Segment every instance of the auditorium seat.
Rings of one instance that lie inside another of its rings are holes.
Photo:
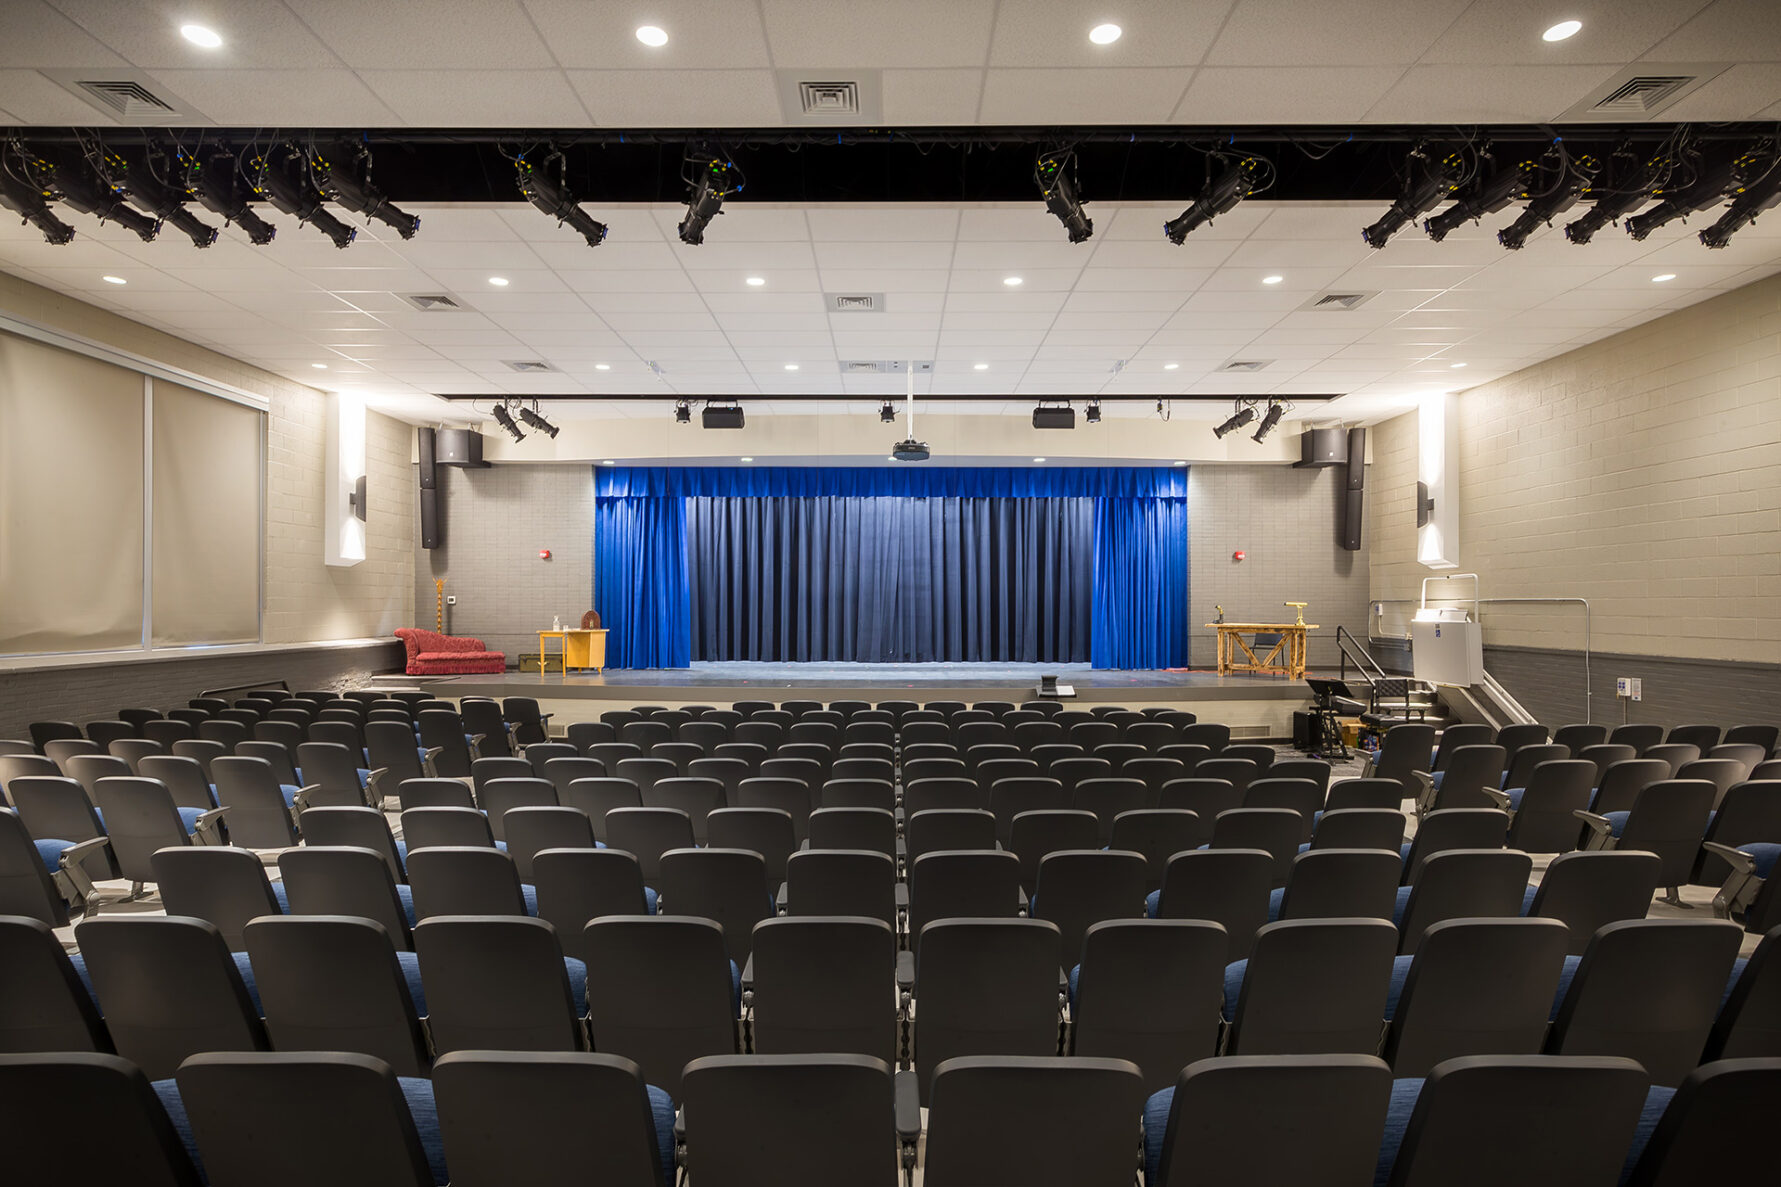
[[[426,995],[428,1028],[436,1054],[457,1050],[524,1050],[573,1051],[587,1049],[582,1021],[587,1011],[587,964],[564,955],[551,924],[536,918],[438,915],[423,919],[414,929],[414,942]]]
[[[1241,792],[1232,781],[1221,778],[1209,778],[1196,775],[1186,778],[1172,780],[1163,786],[1159,793],[1158,807],[1194,811],[1209,828],[1220,813],[1241,807]]]
[[[1272,886],[1277,888],[1285,885],[1298,849],[1302,828],[1301,818],[1297,812],[1275,808],[1240,808],[1219,813],[1213,821],[1209,844],[1209,849],[1261,849],[1273,856]]]
[[[1030,917],[1050,921],[1058,927],[1064,968],[1080,963],[1084,935],[1093,924],[1116,919],[1142,919],[1145,913],[1146,863],[1142,854],[1128,851],[1089,848],[1052,850],[1040,860],[1031,898]]]
[[[0,1026],[0,1055],[55,1051],[111,1052],[114,1048],[95,1001],[47,921],[10,913],[0,916]],[[9,1133],[7,1152],[10,1157],[15,1142],[26,1135]],[[8,1107],[1,1115],[15,1122],[20,1115]],[[57,1102],[66,1109],[72,1101]]]
[[[512,856],[502,850],[474,846],[456,847],[443,846],[412,849],[408,855],[407,865],[416,921],[438,916],[525,916],[537,914],[534,888],[522,882]]]
[[[1147,1093],[1173,1084],[1180,1067],[1218,1053],[1228,939],[1220,925],[1204,920],[1118,920],[1098,922],[1087,929],[1080,950],[1080,963],[1069,973],[1073,1050],[1076,1056],[1126,1059],[1139,1066]]]
[[[1249,956],[1230,963],[1225,974],[1225,1011],[1230,1024],[1224,1050],[1231,1055],[1371,1054],[1378,1049],[1398,936],[1390,923],[1382,920],[1326,919],[1269,923],[1258,930]]]
[[[1061,952],[1057,927],[1049,922],[1027,919],[945,918],[924,925],[916,935],[914,1061],[920,1097],[924,1104],[933,1103],[936,1069],[951,1058],[979,1055],[1056,1055],[1059,1031],[1059,976]],[[933,1123],[930,1119],[930,1175],[931,1171]],[[1137,1074],[1133,1068],[1133,1091],[1137,1089]]]
[[[39,1054],[0,1054],[0,1112],[7,1120],[6,1164],[8,1178],[15,1182],[90,1184],[127,1183],[144,1187],[198,1187],[203,1181],[149,1080],[133,1062],[112,1054],[65,1051]]]
[[[705,918],[716,922],[723,931],[726,954],[739,968],[748,960],[754,925],[775,915],[774,888],[768,885],[763,856],[750,850],[719,848],[698,849],[689,846],[666,850],[660,857],[660,877],[651,882],[660,895],[659,908],[662,915]]]
[[[906,860],[909,866],[925,854],[948,850],[993,850],[997,847],[994,815],[983,809],[929,809],[913,813],[908,817],[905,828]]]
[[[1748,960],[1736,962],[1741,966],[1711,1030],[1702,1057],[1703,1063],[1724,1059],[1781,1058],[1781,927],[1777,927],[1764,936]]]
[[[133,777],[112,777],[99,780],[96,789],[97,812],[105,825],[108,844],[121,876],[133,882],[131,898],[140,897],[144,884],[157,881],[151,857],[158,848],[188,846],[194,843],[209,845],[222,843],[220,820],[226,809],[213,809],[207,812],[176,806],[167,788],[156,780]]]
[[[1146,901],[1150,916],[1157,918],[1191,918],[1217,922],[1226,929],[1229,945],[1229,961],[1247,958],[1257,930],[1266,924],[1276,859],[1264,849],[1195,849],[1170,858],[1159,892]]]
[[[1581,955],[1594,933],[1608,923],[1645,918],[1658,885],[1662,864],[1655,854],[1631,850],[1623,851],[1573,852],[1560,855],[1549,864],[1536,890],[1530,890],[1523,912],[1530,917],[1554,919],[1568,926],[1566,955]]]
[[[547,764],[555,759],[579,757],[579,751],[570,743],[540,740],[523,745],[521,756],[531,768],[531,776],[545,779]],[[612,769],[609,763],[607,767],[608,773]]]
[[[507,810],[503,819],[508,854],[512,859],[521,883],[534,883],[536,854],[547,849],[598,849],[589,816],[577,808],[564,806],[524,806]]]
[[[840,1052],[874,1057],[894,1066],[900,1059],[900,1013],[884,992],[896,970],[897,946],[892,926],[881,919],[856,916],[826,915],[810,917],[781,917],[764,920],[753,929],[752,956],[746,976],[754,1050],[764,1056]]]
[[[1414,953],[1426,928],[1442,920],[1460,918],[1506,918],[1519,916],[1532,866],[1531,858],[1523,852],[1499,849],[1451,849],[1433,854],[1424,864],[1414,884],[1399,888],[1395,920],[1399,930],[1399,951],[1403,954]]]
[[[1099,843],[1099,824],[1093,813],[1076,810],[1033,810],[1015,814],[1004,848],[1017,855],[1022,886],[1030,897],[1034,889],[1041,863],[1048,854],[1064,850],[1095,850]]]
[[[909,874],[910,904],[908,928],[911,950],[918,950],[919,938],[928,923],[955,918],[1014,918],[1026,905],[1021,891],[1019,859],[1011,852],[995,850],[943,851],[928,852],[912,860]]]
[[[705,1055],[736,1054],[739,1011],[739,970],[726,957],[722,929],[709,919],[667,916],[614,916],[592,920],[585,929],[589,976],[590,1028],[595,1049],[636,1061],[646,1081],[679,1099],[682,1071],[689,1062]]]
[[[477,792],[478,807],[486,814],[495,840],[502,843],[506,840],[505,825],[506,814],[513,809],[525,807],[556,807],[558,803],[556,788],[546,778],[504,778],[488,780]]]
[[[47,844],[53,840],[65,843],[67,847],[83,845],[79,868],[89,880],[89,887],[79,887],[83,894],[87,893],[92,879],[109,879],[122,877],[105,835],[104,824],[87,793],[76,780],[60,775],[14,775],[7,790],[20,822],[31,839]],[[100,845],[86,846],[91,841],[101,841]]]
[[[1146,894],[1159,890],[1169,859],[1176,853],[1197,848],[1205,843],[1209,834],[1206,826],[1195,813],[1183,809],[1158,809],[1124,810],[1115,817],[1107,840],[1109,848],[1137,852],[1146,859],[1144,875]]]
[[[1575,812],[1588,810],[1596,775],[1595,763],[1573,759],[1555,759],[1539,763],[1528,772],[1526,784],[1517,786],[1510,778],[1502,802],[1508,805],[1512,815],[1505,843],[1507,847],[1535,853],[1564,853],[1576,848],[1578,833]]]
[[[1767,1132],[1781,1106],[1781,1059],[1729,1060],[1703,1066],[1685,1076],[1622,1182],[1629,1187],[1684,1187],[1698,1183],[1759,1182],[1773,1175],[1774,1166],[1773,1144],[1753,1137]]]
[[[315,789],[308,801],[313,806],[366,806],[368,801],[366,787],[371,771],[363,766],[363,755],[344,744],[316,741],[299,744],[295,760],[304,768],[304,777]],[[191,761],[177,758],[160,759],[144,759],[145,773],[157,776],[162,763]]]
[[[479,757],[508,757],[515,754],[517,745],[513,738],[510,725],[504,720],[499,703],[486,698],[462,698],[458,706],[464,730],[474,739]],[[575,741],[575,734],[571,732],[571,741]]]
[[[1144,1103],[1138,1068],[1120,1059],[960,1057],[941,1064],[934,1072],[925,1151],[924,1182],[930,1187],[1078,1187],[1083,1184],[1121,1182],[1132,1177],[1133,1123]],[[1054,1140],[1032,1140],[1035,1134],[1068,1135]]]
[[[258,855],[241,848],[217,846],[182,846],[162,849],[152,854],[152,868],[167,915],[204,919],[216,927],[230,951],[245,951],[245,929],[250,920],[263,916],[277,916],[286,913],[281,887],[276,892]]]
[[[1315,823],[1310,845],[1301,847],[1301,852],[1332,848],[1343,849],[1382,849],[1401,854],[1406,821],[1403,813],[1394,809],[1364,808],[1326,809]]]
[[[1577,813],[1591,832],[1584,847],[1590,850],[1613,849],[1641,850],[1656,853],[1663,862],[1658,884],[1670,890],[1664,901],[1674,905],[1680,904],[1678,888],[1689,880],[1707,827],[1716,790],[1709,781],[1669,779],[1653,783],[1638,792],[1631,809],[1624,813]]]
[[[290,914],[305,916],[328,915],[351,916],[373,920],[381,925],[399,951],[412,951],[411,931],[415,918],[411,887],[396,884],[384,859],[374,851],[348,847],[306,846],[280,854],[278,864]]]
[[[1416,881],[1428,859],[1439,853],[1451,850],[1503,849],[1510,821],[1508,812],[1487,808],[1449,808],[1432,812],[1421,821],[1413,839],[1400,850],[1403,863],[1402,884],[1408,886]]]
[[[598,778],[581,778],[573,781],[558,794],[562,806],[577,808],[589,817],[596,839],[608,841],[607,816],[610,811],[619,808],[641,808],[643,804],[639,788],[631,780],[613,777]]]
[[[1385,850],[1362,848],[1317,848],[1296,854],[1285,886],[1270,893],[1270,920],[1334,918],[1392,919],[1402,864],[1397,855]]]

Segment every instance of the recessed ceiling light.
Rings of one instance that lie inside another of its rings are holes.
[[[1264,277],[1261,282],[1265,285],[1275,285],[1283,282],[1284,276],[1276,274]]]
[[[1468,363],[1462,362],[1456,362],[1451,364],[1450,365],[1450,369],[1461,369],[1466,367]]]
[[[1676,279],[1676,274],[1672,273],[1664,273],[1652,277],[1652,282],[1657,283],[1664,283]]]
[[[1043,457],[1035,457],[1032,459],[1034,463],[1043,463],[1047,461],[1047,458]]]
[[[113,275],[106,275],[101,278],[104,282],[115,285],[124,285],[128,282],[124,278]]]
[[[1582,22],[1573,19],[1560,22],[1550,27],[1542,33],[1542,39],[1547,42],[1557,42],[1565,40],[1575,35],[1582,27]]]
[[[1176,460],[1171,464],[1175,467],[1185,467],[1188,463],[1184,460]]]
[[[324,370],[328,369],[328,365],[324,363],[312,363],[312,368],[320,370]]]
[[[766,281],[764,277],[756,276],[748,276],[745,281],[748,286],[755,287],[760,287],[765,285]]]
[[[222,38],[217,32],[205,26],[194,24],[185,24],[180,27],[180,33],[189,42],[200,47],[210,49],[219,48],[222,44]]]
[[[1179,363],[1172,362],[1164,364],[1163,369],[1166,371],[1172,371],[1179,368]]]
[[[1123,30],[1118,24],[1105,23],[1091,29],[1088,36],[1092,43],[1099,45],[1110,45],[1121,38]]]
[[[615,465],[615,459],[603,459],[600,464],[607,466],[611,466]]]
[[[594,366],[596,371],[610,371],[610,365],[605,363],[596,363]]]
[[[973,367],[974,370],[981,371],[985,371],[989,369],[989,363],[976,363]]]
[[[752,463],[755,459],[750,456],[739,457],[739,461],[743,463]]]
[[[787,371],[795,371],[799,370],[799,364],[795,363],[789,363],[784,365],[784,369]]]
[[[509,278],[498,276],[492,276],[487,279],[489,284],[496,287],[507,287],[510,283]]]
[[[1005,286],[1016,287],[1023,283],[1023,278],[1019,276],[1009,276],[1004,278],[1002,282]]]
[[[637,39],[645,45],[654,48],[658,48],[665,45],[669,39],[667,33],[659,27],[651,25],[646,25],[637,28],[635,34]]]

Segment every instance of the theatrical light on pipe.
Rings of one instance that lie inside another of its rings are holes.
[[[559,225],[566,224],[582,236],[590,247],[598,247],[610,233],[607,225],[594,219],[579,206],[566,180],[566,159],[561,152],[553,152],[544,159],[544,169],[535,169],[523,155],[515,158],[516,178],[519,191],[536,209],[558,220]],[[554,181],[548,173],[553,162],[557,168]]]
[[[20,216],[23,221],[37,228],[43,235],[46,242],[53,245],[65,245],[75,238],[75,230],[62,221],[49,209],[45,192],[13,175],[12,160],[0,163],[0,205]]]
[[[1616,166],[1613,174],[1588,212],[1564,227],[1566,239],[1578,245],[1586,244],[1604,227],[1639,209],[1647,203],[1667,176],[1674,163],[1672,159],[1664,156],[1653,157],[1642,164],[1633,163],[1630,152],[1623,150],[1615,154]],[[1596,188],[1592,182],[1588,192],[1595,192]]]
[[[1253,440],[1259,443],[1263,443],[1271,433],[1284,415],[1285,405],[1271,399],[1261,422],[1253,436]]]
[[[1233,432],[1240,430],[1255,420],[1256,414],[1253,407],[1246,406],[1242,408],[1213,430],[1217,438],[1221,439]]]
[[[323,208],[323,197],[315,184],[303,153],[294,146],[287,144],[275,147],[252,162],[252,183],[255,193],[283,212],[297,218],[300,223],[311,225],[332,240],[338,249],[346,249],[356,237],[356,229],[347,225]]]
[[[135,206],[157,219],[171,224],[189,237],[195,246],[201,249],[211,246],[218,237],[219,231],[196,217],[184,204],[187,196],[183,189],[164,184],[155,174],[150,164],[138,169],[116,153],[100,149],[101,171],[115,189],[120,189]]]
[[[1255,190],[1258,181],[1257,173],[1262,162],[1259,158],[1249,157],[1239,161],[1215,179],[1210,180],[1192,204],[1178,216],[1164,224],[1165,235],[1174,244],[1181,245],[1188,234],[1230,210]]]
[[[509,411],[506,402],[495,404],[493,416],[498,425],[510,435],[516,443],[524,440],[525,434],[515,422]]]
[[[549,438],[553,439],[558,435],[559,429],[555,426],[537,410],[537,402],[533,400],[533,406],[529,408],[522,406],[519,411],[519,419],[534,430],[545,433]]]
[[[1781,203],[1781,149],[1772,149],[1766,160],[1766,168],[1747,183],[1734,190],[1732,203],[1714,224],[1700,232],[1698,238],[1703,245],[1712,249],[1723,249],[1737,230],[1754,221],[1757,214]]]
[[[689,424],[691,420],[691,406],[689,401],[683,399],[676,402],[675,409],[675,419],[677,424]]]
[[[327,199],[367,219],[376,219],[394,228],[403,239],[412,239],[419,228],[420,219],[397,208],[372,181],[372,157],[367,145],[343,142],[339,144],[311,149],[310,160],[318,188]]]
[[[1100,402],[1098,398],[1090,401],[1085,411],[1085,419],[1087,423],[1099,423],[1102,415]]]
[[[1707,209],[1721,202],[1740,181],[1738,167],[1739,162],[1728,162],[1705,171],[1698,176],[1694,183],[1679,191],[1663,195],[1659,203],[1646,212],[1625,220],[1625,229],[1634,241],[1642,241],[1660,227],[1694,212]]]
[[[1586,155],[1567,162],[1564,174],[1550,191],[1532,199],[1519,216],[1507,227],[1498,232],[1498,241],[1506,250],[1520,250],[1532,233],[1572,207],[1588,189],[1594,176],[1599,170],[1599,162]]]
[[[720,214],[726,197],[742,188],[734,164],[726,158],[710,157],[702,153],[697,159],[698,171],[689,182],[690,190],[686,216],[678,225],[677,231],[682,242],[691,245],[702,245],[705,230],[713,218]]]
[[[892,400],[886,399],[881,402],[879,409],[879,418],[882,423],[894,423],[897,414]]]
[[[1035,163],[1034,177],[1047,208],[1065,228],[1069,240],[1072,244],[1087,241],[1093,235],[1093,221],[1086,215],[1070,171],[1076,159],[1073,150],[1051,153],[1040,153]]]
[[[1455,153],[1435,161],[1418,150],[1410,155],[1410,176],[1402,195],[1379,220],[1362,231],[1364,243],[1375,249],[1382,248],[1397,231],[1437,206],[1457,189],[1462,177],[1462,159]],[[1417,168],[1417,161],[1422,161],[1421,169]]]
[[[201,160],[182,151],[177,155],[184,172],[183,184],[187,192],[209,211],[238,226],[247,234],[252,245],[262,246],[273,241],[277,229],[262,219],[249,205],[241,186],[237,158],[230,152],[218,151]]]
[[[37,176],[47,178],[48,186],[64,205],[104,221],[113,221],[127,228],[145,242],[154,241],[162,223],[133,210],[126,201],[120,188],[114,186],[83,156],[69,154],[55,159],[36,158],[31,162]]]
[[[1440,242],[1452,231],[1467,222],[1477,221],[1502,209],[1526,193],[1529,176],[1536,163],[1528,160],[1513,169],[1501,171],[1487,182],[1473,185],[1446,210],[1424,222],[1424,230],[1432,241]]]

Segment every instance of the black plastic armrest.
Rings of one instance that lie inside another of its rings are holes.
[[[920,1138],[921,1126],[918,1072],[906,1069],[894,1073],[894,1098],[895,1120],[899,1143],[903,1146],[906,1160],[912,1160],[915,1154],[915,1147]]]
[[[896,974],[899,991],[905,994],[913,992],[915,983],[915,975],[914,952],[904,949],[898,949],[896,956]]]

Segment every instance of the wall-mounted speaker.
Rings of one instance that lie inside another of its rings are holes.
[[[428,426],[417,430],[419,483],[422,489],[433,489],[436,484],[436,431]]]
[[[1347,446],[1347,464],[1341,540],[1341,547],[1349,551],[1358,551],[1361,547],[1364,510],[1364,490],[1367,429],[1355,428],[1349,431]]]
[[[419,492],[421,548],[430,550],[439,547],[442,539],[442,526],[439,514],[439,492],[438,488],[422,487]]]
[[[440,429],[437,434],[437,463],[443,465],[455,465],[476,468],[484,468],[491,465],[483,460],[483,441],[481,433],[472,429]]]

